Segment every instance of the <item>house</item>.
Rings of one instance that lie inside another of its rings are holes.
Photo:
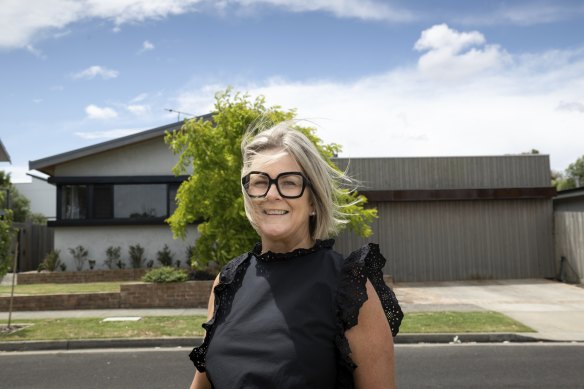
[[[397,282],[540,278],[555,277],[553,230],[553,212],[552,199],[556,191],[550,184],[550,165],[548,155],[505,155],[499,156],[388,158],[338,159],[337,164],[342,169],[348,168],[349,173],[363,184],[359,190],[368,198],[370,205],[377,208],[379,217],[373,225],[374,235],[368,239],[360,239],[349,233],[342,234],[336,246],[339,251],[346,253],[368,241],[379,241],[381,251],[388,260],[385,270]]]
[[[60,251],[60,257],[70,271],[75,269],[75,262],[68,250],[81,245],[89,251],[88,257],[97,261],[96,268],[105,268],[106,250],[110,247],[121,247],[121,258],[126,267],[130,267],[129,248],[132,244],[144,247],[146,259],[156,261],[156,255],[166,244],[174,254],[174,259],[180,261],[183,265],[187,263],[187,249],[195,241],[197,234],[196,225],[188,226],[186,239],[174,239],[169,227],[164,221],[176,208],[175,198],[179,184],[189,176],[174,176],[171,171],[178,161],[178,156],[173,155],[164,141],[164,133],[180,128],[182,121],[135,134],[30,162],[28,167],[49,176],[48,182],[56,186],[56,218],[48,223],[54,230],[54,248]]]
[[[395,158],[337,158],[334,162],[362,184],[359,189],[378,210],[379,218],[373,222],[373,236],[364,240],[346,231],[337,237],[336,250],[346,254],[368,241],[379,242],[383,255],[390,260],[384,269],[396,282],[516,278],[542,278],[555,276],[552,199],[556,190],[550,186],[549,156],[543,155],[514,155],[506,156]],[[164,220],[175,210],[174,198],[178,187],[187,177],[175,177],[170,173],[177,160],[163,140],[165,132],[179,129],[180,122],[29,163],[30,167],[50,176],[48,181],[56,186],[56,220],[49,222],[55,232],[55,248],[60,249],[69,269],[74,269],[73,260],[67,249],[81,245],[89,249],[89,256],[99,260],[105,258],[105,250],[111,246],[121,246],[128,264],[128,245],[140,244],[145,247],[147,257],[152,260],[164,244],[168,244],[178,259],[186,260],[185,250],[197,237],[196,227],[190,225],[187,240],[174,240]]]
[[[10,157],[6,149],[1,140],[0,141],[0,162],[9,162],[10,164],[11,160]]]

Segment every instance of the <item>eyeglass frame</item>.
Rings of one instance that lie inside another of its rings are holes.
[[[294,199],[302,197],[304,193],[307,186],[310,187],[311,185],[310,180],[301,172],[283,172],[279,174],[273,179],[269,174],[259,171],[252,171],[247,174],[243,176],[241,181],[245,192],[250,198],[262,198],[266,197],[271,188],[272,184],[275,184],[278,194],[283,198],[290,199]],[[290,196],[282,194],[278,184],[278,179],[282,176],[286,175],[296,175],[302,177],[302,188],[299,195],[295,196]],[[245,184],[247,184],[249,188],[250,178],[252,174],[259,174],[265,176],[268,180],[268,184],[266,192],[262,195],[253,195],[249,194]]]

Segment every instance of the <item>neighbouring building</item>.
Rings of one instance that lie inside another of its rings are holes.
[[[434,281],[539,278],[553,277],[555,273],[553,242],[553,213],[552,198],[556,191],[550,184],[550,168],[548,155],[506,155],[498,156],[396,158],[338,159],[338,165],[343,169],[348,167],[350,174],[362,182],[361,192],[367,196],[371,205],[378,209],[379,217],[374,224],[374,235],[367,240],[379,242],[382,253],[389,259],[386,270],[396,282],[413,281]],[[365,242],[351,234],[344,233],[339,240],[339,249],[344,252]]]
[[[54,231],[54,248],[60,251],[62,260],[70,271],[75,269],[75,262],[68,249],[81,245],[89,251],[88,257],[97,261],[96,268],[105,268],[106,250],[110,247],[121,247],[121,259],[130,268],[129,245],[139,245],[145,248],[145,259],[156,261],[156,255],[166,244],[174,254],[174,259],[186,264],[188,247],[193,244],[197,236],[196,225],[188,226],[186,239],[174,239],[169,227],[164,221],[176,208],[175,197],[180,184],[188,176],[174,176],[170,170],[178,161],[178,156],[173,155],[164,141],[164,133],[180,128],[182,121],[76,150],[30,162],[28,167],[48,175],[48,182],[56,186],[56,219],[48,222]]]
[[[359,191],[368,197],[370,206],[378,208],[379,217],[373,224],[374,236],[363,240],[346,231],[337,238],[336,249],[346,254],[368,241],[379,242],[383,253],[389,260],[385,270],[397,282],[516,278],[537,278],[552,277],[555,271],[553,241],[553,208],[552,201],[555,191],[550,185],[549,157],[545,155],[515,155],[508,156],[336,159],[336,164],[362,183]],[[176,177],[170,172],[177,160],[163,140],[165,132],[180,128],[181,122],[31,162],[29,166],[50,176],[48,182],[56,186],[56,220],[49,222],[55,233],[55,248],[60,249],[69,269],[75,269],[67,249],[80,245],[89,249],[90,257],[103,260],[108,246],[121,246],[127,263],[128,245],[139,244],[145,247],[147,257],[151,259],[167,243],[178,259],[184,260],[187,246],[194,242],[197,236],[196,226],[190,226],[187,240],[175,240],[164,221],[175,209],[174,199],[178,186],[187,176]]]
[[[47,179],[29,174],[32,179],[32,182],[15,183],[13,184],[20,194],[27,198],[30,202],[30,211],[37,214],[42,214],[49,220],[56,220],[56,187],[52,184],[48,183]]]

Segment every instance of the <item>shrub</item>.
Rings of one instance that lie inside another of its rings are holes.
[[[5,275],[12,266],[13,252],[12,247],[13,241],[15,237],[16,229],[12,225],[12,212],[9,210],[4,210],[4,217],[0,219],[0,279]]]
[[[188,277],[186,271],[176,268],[165,266],[150,271],[141,279],[145,282],[164,283],[178,282],[182,282],[187,281]]]
[[[113,269],[120,259],[121,253],[121,247],[119,246],[113,247],[115,246],[111,246],[106,249],[106,254],[107,258],[104,262],[108,269]]]
[[[141,268],[144,262],[145,262],[144,253],[144,248],[139,244],[135,244],[137,245],[130,245],[129,248],[129,254],[131,261],[132,267],[136,269]]]
[[[66,267],[65,264],[61,263],[60,258],[60,250],[53,250],[48,253],[38,267],[38,271],[46,270],[51,272],[55,271],[59,268],[64,271]]]
[[[84,264],[87,260],[88,255],[88,251],[81,245],[80,245],[74,248],[69,248],[69,251],[75,260],[76,264],[76,267],[77,271],[81,271],[83,268]]]
[[[170,249],[169,248],[167,244],[165,244],[162,250],[158,251],[157,254],[157,259],[162,266],[172,266],[174,255]]]

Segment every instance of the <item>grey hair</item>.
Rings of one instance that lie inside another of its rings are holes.
[[[313,143],[301,132],[293,127],[296,122],[290,121],[285,121],[263,131],[255,129],[249,130],[244,137],[241,146],[243,161],[241,176],[245,176],[251,169],[251,165],[255,157],[263,152],[277,150],[281,150],[287,153],[295,159],[310,182],[310,194],[315,213],[310,219],[310,233],[312,239],[325,239],[335,235],[341,225],[347,223],[347,214],[342,212],[342,207],[339,203],[340,188],[356,187],[356,183],[344,173],[335,169],[322,157]],[[257,231],[254,214],[252,200],[242,187],[246,216]]]

